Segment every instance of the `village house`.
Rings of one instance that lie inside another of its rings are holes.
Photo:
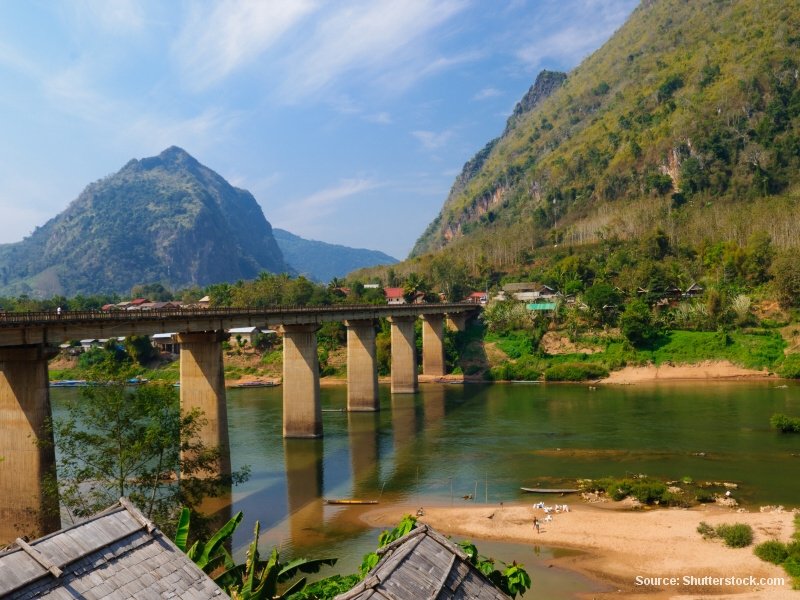
[[[171,598],[177,600],[205,600],[226,598],[222,590],[164,534],[124,497],[118,503],[89,519],[29,543],[20,538],[0,554],[0,596],[6,600],[85,598],[99,599],[134,598]]]
[[[485,292],[472,292],[464,301],[469,303],[485,305],[488,300],[488,294]]]
[[[527,282],[523,283],[510,283],[503,286],[504,295],[509,294],[518,300],[523,301],[535,301],[539,299],[550,299],[561,295],[558,291],[551,287],[537,282]]]
[[[704,292],[704,288],[699,285],[698,283],[694,282],[683,294],[684,297],[693,298],[698,298],[702,297]]]
[[[503,593],[474,566],[463,549],[425,524],[418,524],[416,528],[401,538],[377,550],[380,560],[361,582],[349,591],[336,596],[335,600],[424,600],[435,599],[466,600],[478,599],[485,600],[508,600],[508,596]]]
[[[384,289],[385,296],[388,304],[407,304],[406,300],[404,296],[404,289],[401,287],[390,287]]]

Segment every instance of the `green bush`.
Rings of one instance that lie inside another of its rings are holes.
[[[722,538],[727,546],[734,548],[742,548],[751,544],[753,540],[753,531],[751,525],[739,523],[731,524],[724,523],[717,526],[716,531],[717,535]]]
[[[701,503],[706,503],[713,502],[714,498],[712,494],[708,491],[703,489],[697,489],[694,494],[694,499]]]
[[[788,556],[799,562],[800,562],[800,541],[796,541],[789,543],[786,547],[788,554]],[[798,537],[798,533],[794,533],[794,537]]]
[[[800,418],[790,417],[784,414],[776,413],[770,419],[770,424],[772,428],[778,429],[784,433],[800,433]]]
[[[794,379],[800,379],[800,354],[789,354],[785,359],[777,371],[778,375],[783,378]]]
[[[547,381],[566,381],[577,382],[603,378],[609,375],[608,370],[600,364],[592,363],[563,363],[551,366],[544,371],[544,379]]]
[[[705,521],[701,521],[697,528],[697,532],[705,539],[712,539],[717,537],[716,531]]]
[[[783,562],[783,566],[787,573],[793,577],[800,578],[800,560],[789,557]]]
[[[788,557],[787,547],[782,543],[774,540],[761,543],[754,548],[754,554],[759,558],[764,561],[772,563],[776,565],[781,565]]]
[[[643,504],[649,504],[658,501],[666,500],[665,496],[668,492],[666,484],[655,480],[643,479],[636,482],[630,489],[629,495],[636,499]]]

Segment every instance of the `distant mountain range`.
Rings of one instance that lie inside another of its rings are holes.
[[[297,262],[296,270],[287,260],[259,204],[249,192],[230,185],[223,177],[206,167],[180,148],[171,147],[155,157],[129,161],[120,171],[91,184],[62,212],[18,243],[0,245],[0,296],[29,295],[33,297],[105,293],[129,294],[135,285],[159,282],[176,289],[253,278],[260,272],[306,272],[316,280],[328,281],[329,273],[344,274],[356,268],[394,260],[384,254],[307,241],[282,231],[287,253]]]
[[[349,273],[359,268],[372,266],[396,264],[398,260],[382,252],[364,249],[359,249],[312,240],[307,240],[281,229],[275,228],[273,233],[286,261],[301,273],[316,281],[323,282],[328,282],[335,277],[343,278]]]

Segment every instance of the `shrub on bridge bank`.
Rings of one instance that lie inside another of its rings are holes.
[[[556,364],[544,370],[544,379],[547,381],[555,381],[576,382],[592,380],[608,377],[609,373],[607,369],[600,364],[589,362],[583,363],[572,362],[568,363]]]
[[[800,354],[791,354],[786,357],[781,365],[778,369],[777,372],[780,377],[790,379],[800,379]]]

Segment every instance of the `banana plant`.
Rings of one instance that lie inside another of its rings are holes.
[[[278,549],[273,549],[268,561],[260,561],[258,547],[260,523],[256,522],[253,541],[249,548],[245,565],[238,565],[216,578],[215,582],[229,594],[233,600],[285,600],[305,587],[307,580],[304,576],[282,592],[278,592],[279,585],[286,583],[299,573],[311,574],[319,572],[323,566],[333,566],[337,562],[337,558],[315,559],[299,558],[284,564],[280,562]]]
[[[238,513],[209,540],[205,543],[198,541],[187,550],[186,548],[190,525],[189,510],[184,508],[180,516],[175,540],[175,544],[199,567],[206,573],[210,574],[222,566],[225,570],[213,580],[234,600],[285,600],[305,587],[307,579],[303,577],[279,594],[278,586],[288,582],[299,573],[311,574],[319,572],[323,566],[333,566],[337,562],[337,558],[316,559],[298,558],[284,564],[280,562],[278,549],[273,549],[268,561],[260,561],[258,549],[258,541],[260,530],[260,522],[256,522],[253,541],[248,549],[246,563],[237,566],[223,544],[230,539],[243,518],[242,512]]]

